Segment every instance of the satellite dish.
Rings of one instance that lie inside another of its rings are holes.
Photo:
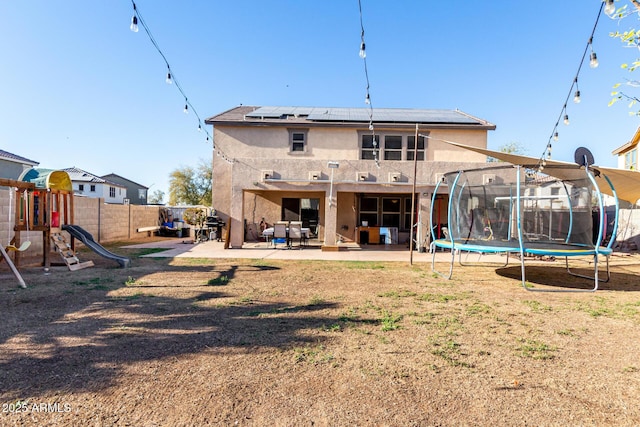
[[[578,165],[588,167],[594,164],[594,159],[593,155],[590,150],[584,147],[579,147],[575,152],[574,157],[575,161]]]

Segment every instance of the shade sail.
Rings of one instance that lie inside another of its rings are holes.
[[[618,198],[634,204],[640,199],[640,172],[632,170],[605,167],[593,165],[591,169],[600,172],[595,174],[601,192],[613,196],[613,192],[604,177],[606,175],[612,183]],[[471,146],[454,142],[446,141],[448,144],[492,157],[512,164],[530,168],[537,169],[539,164],[540,159],[532,157],[495,151],[483,148]],[[584,177],[584,167],[574,163],[552,160],[547,160],[544,169],[544,173],[555,178],[566,180]]]

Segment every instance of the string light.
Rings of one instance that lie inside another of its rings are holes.
[[[614,0],[605,0],[605,4],[604,9],[605,14],[606,14],[611,17],[615,12],[616,8],[615,7]]]
[[[599,64],[596,53],[593,51],[593,47],[592,38],[590,38],[589,41],[589,45],[591,50],[590,57],[590,67],[593,68],[597,68]]]
[[[600,6],[592,31],[584,50],[576,73],[565,100],[562,108],[546,146],[540,158],[538,165],[538,172],[542,172],[546,163],[546,159],[551,159],[552,146],[551,141],[558,139],[558,133],[557,129],[559,121],[564,117],[563,121],[565,125],[569,125],[569,118],[566,110],[568,101],[572,94],[574,103],[578,104],[581,100],[581,93],[578,84],[578,79],[587,54],[590,53],[590,64],[591,68],[596,68],[598,64],[597,56],[593,50],[593,37],[597,28],[598,23],[606,3],[607,8],[604,12],[611,12],[611,8],[615,9],[614,0],[605,0]]]
[[[136,15],[137,13],[136,6],[134,2],[133,6],[134,10],[134,13],[132,17],[130,28],[134,33],[137,33],[138,31],[138,19]]]
[[[183,111],[187,114],[192,111],[198,122],[198,131],[203,132],[202,120],[197,111],[189,101],[183,89],[175,75],[165,55],[156,41],[140,13],[134,0],[132,0],[133,9],[134,13],[131,22],[130,29],[134,32],[138,32],[138,25],[141,25],[152,44],[155,48],[162,58],[167,68],[166,83],[176,87],[184,99],[185,103]],[[213,138],[207,129],[204,129],[206,136],[206,143],[213,142]],[[222,157],[228,162],[233,164],[234,160],[222,153]],[[213,149],[216,149],[214,142]],[[221,152],[218,147],[218,152]]]
[[[378,168],[380,167],[380,163],[378,155],[378,145],[376,138],[373,122],[373,106],[371,102],[370,91],[370,84],[367,65],[365,45],[365,34],[362,11],[361,0],[358,0],[360,22],[361,28],[361,39],[359,55],[363,62],[366,81],[366,89],[365,104],[369,106],[369,129],[372,133],[373,147],[373,155],[375,163]]]

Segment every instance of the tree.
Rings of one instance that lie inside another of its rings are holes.
[[[212,164],[201,159],[196,168],[184,166],[175,170],[170,173],[169,188],[169,205],[185,204],[190,205],[200,205],[211,206],[212,202]]]
[[[156,189],[148,198],[148,203],[151,204],[163,204],[164,196],[165,198],[165,194],[162,190]]]
[[[499,149],[500,152],[510,154],[524,155],[526,152],[526,148],[521,144],[517,142],[512,142],[501,146]],[[498,162],[501,161],[492,157],[488,157],[487,162]]]
[[[618,38],[625,46],[640,49],[640,30],[632,29],[621,33],[617,31],[610,34],[611,37]],[[637,96],[630,95],[619,89],[622,85],[621,83],[614,84],[614,91],[611,92],[612,98],[608,105],[610,106],[619,101],[624,99],[629,101],[628,107],[633,108],[640,100]],[[640,14],[640,2],[637,0],[630,0],[635,8],[631,10],[625,5],[616,10],[609,17],[620,20],[625,18],[633,14]],[[640,65],[640,59],[636,58],[631,64],[627,63],[622,64],[621,68],[633,73]],[[627,79],[627,85],[631,87],[636,87],[640,86],[640,82],[636,80]],[[634,114],[640,115],[640,110]]]

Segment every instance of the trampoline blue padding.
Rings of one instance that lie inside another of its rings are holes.
[[[460,241],[453,241],[445,239],[438,239],[433,242],[434,246],[438,248],[459,250],[463,251],[487,253],[495,253],[520,252],[520,248],[517,241],[490,241],[486,240]]]

